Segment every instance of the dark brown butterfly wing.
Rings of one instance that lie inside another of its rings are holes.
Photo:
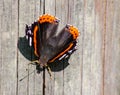
[[[59,31],[61,32],[56,36],[55,37],[50,39],[49,42],[50,46],[51,44],[53,48],[54,46],[54,51],[53,52],[51,57],[50,55],[50,59],[49,62],[52,62],[60,57],[65,53],[72,48],[73,45],[72,45],[74,41],[72,35],[71,33],[70,35],[69,29],[66,27],[61,30],[63,31]]]
[[[78,30],[72,26],[68,25],[62,29],[58,35],[56,35],[58,24],[58,19],[50,15],[44,15],[37,21],[39,22],[35,22],[32,26],[32,30],[31,28],[33,34],[32,38],[34,50],[35,55],[39,57],[39,61],[44,65],[44,64],[54,62],[56,60],[60,60],[66,57],[72,53],[75,49],[76,43],[76,39],[78,35]]]

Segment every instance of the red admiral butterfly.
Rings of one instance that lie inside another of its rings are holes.
[[[39,63],[40,65],[46,67],[47,65],[48,64],[55,61],[56,60],[61,60],[69,57],[76,49],[76,40],[79,34],[78,29],[71,25],[66,25],[58,34],[57,31],[58,25],[60,20],[53,16],[48,14],[43,14],[45,15],[40,16],[39,20],[35,22],[30,26],[26,25],[26,39],[28,39],[29,43],[29,45],[34,47],[34,52],[35,54],[38,58],[38,60],[32,62],[32,63],[35,62]]]

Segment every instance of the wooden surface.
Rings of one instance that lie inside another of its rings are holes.
[[[0,0],[0,95],[120,95],[120,0]],[[51,80],[47,71],[45,69],[38,74],[36,70],[36,66],[27,64],[31,61],[30,60],[34,59],[34,55],[31,53],[33,52],[30,48],[26,48],[27,42],[23,40],[25,33],[25,24],[30,24],[36,20],[37,20],[40,15],[45,14],[43,13],[48,13],[57,16],[60,20],[59,30],[63,28],[67,23],[71,24],[77,27],[81,33],[78,39],[78,50],[70,57],[69,61],[69,65],[66,66],[66,60],[65,60],[57,65],[52,67],[53,68],[52,72],[53,80]],[[21,77],[24,80],[20,81]]]

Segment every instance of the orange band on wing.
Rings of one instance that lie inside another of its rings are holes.
[[[70,26],[69,29],[70,31],[69,32],[73,35],[73,39],[77,39],[77,38],[79,34],[78,29],[73,26]]]
[[[35,26],[33,40],[34,38],[34,52],[36,56],[39,56],[37,52],[37,32],[38,28],[39,27]]]
[[[45,15],[40,16],[39,21],[41,23],[49,22],[50,23],[56,23],[54,22],[58,19],[53,16],[48,14],[43,14]]]
[[[58,55],[48,62],[52,62],[61,56],[66,52],[71,49],[71,48],[73,45],[73,43],[71,43],[67,49],[66,49]]]

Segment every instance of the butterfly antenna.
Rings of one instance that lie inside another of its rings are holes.
[[[26,78],[30,75],[36,71],[34,69],[31,73],[27,73],[29,74],[25,76],[18,81],[21,81]]]
[[[52,76],[51,69],[46,63],[45,67],[46,67],[51,79],[52,79]],[[36,63],[40,64],[39,60],[33,60],[35,61],[31,61],[28,65],[30,64],[35,65],[37,65],[34,63]],[[33,70],[33,71],[19,80],[20,81],[21,81],[26,78],[33,73],[34,73],[35,70]]]
[[[34,69],[31,73],[27,73],[29,74],[25,76],[18,81],[21,81],[26,78],[30,75],[36,71]],[[39,62],[39,60],[33,60],[35,61],[30,61],[32,62],[28,63],[29,66],[29,64],[36,65],[35,63],[41,64]]]

